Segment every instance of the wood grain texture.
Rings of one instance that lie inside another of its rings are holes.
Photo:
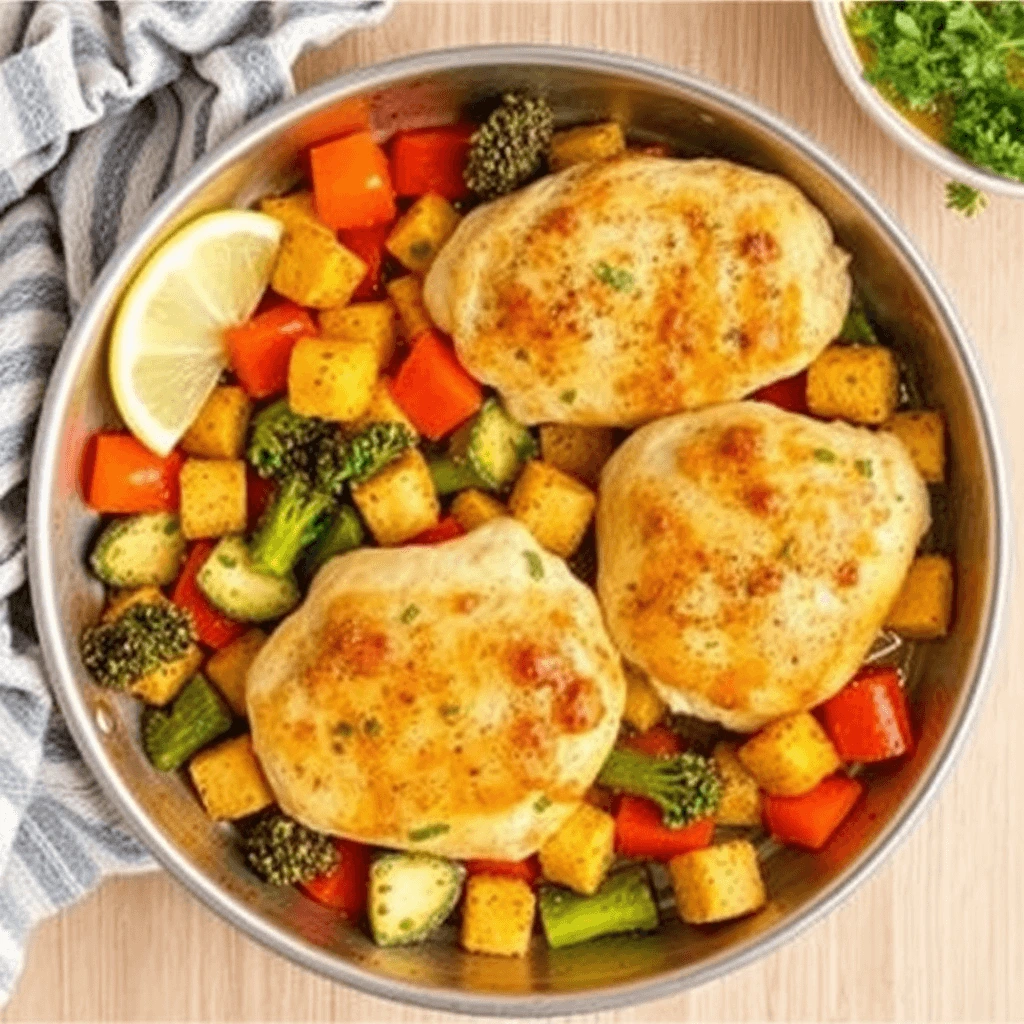
[[[1024,1020],[1024,696],[1021,661],[1024,609],[1018,583],[997,675],[972,740],[940,798],[910,840],[844,907],[777,954],[721,981],[661,1002],[600,1016],[606,1022],[799,1020],[836,1021]],[[298,77],[305,86],[340,70],[423,49],[465,43],[526,41],[576,44],[632,52],[715,79],[781,113],[838,156],[872,189],[910,231],[952,293],[981,353],[999,407],[1011,462],[1024,451],[1024,403],[1019,396],[1024,346],[1020,309],[1024,286],[1024,205],[997,199],[981,219],[969,223],[943,210],[941,177],[898,149],[860,111],[839,82],[805,4],[532,3],[402,4],[385,24],[304,59]],[[457,1020],[372,999],[319,979],[265,951],[223,924],[167,877],[156,875],[111,883],[84,904],[37,930],[21,986],[1,1018],[5,1021],[260,1020],[453,1022]],[[1016,519],[1024,522],[1024,497],[1017,492]]]

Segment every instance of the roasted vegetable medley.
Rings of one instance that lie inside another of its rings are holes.
[[[821,851],[868,785],[861,767],[913,752],[914,718],[899,665],[904,641],[938,639],[949,629],[953,579],[950,559],[934,551],[917,556],[885,623],[887,656],[864,667],[831,699],[742,735],[668,708],[664,689],[627,661],[621,730],[587,794],[527,859],[456,859],[414,849],[449,829],[442,821],[409,834],[409,849],[385,850],[314,830],[282,811],[249,735],[246,677],[278,622],[297,607],[322,568],[366,548],[448,544],[507,516],[526,527],[536,544],[514,568],[539,584],[546,580],[540,550],[563,560],[591,588],[599,565],[593,524],[603,470],[629,429],[570,421],[523,424],[505,401],[468,372],[424,304],[423,278],[470,209],[521,188],[541,176],[642,152],[663,160],[666,147],[632,147],[615,121],[556,130],[553,113],[542,97],[499,97],[485,121],[401,132],[383,143],[366,129],[312,147],[310,187],[262,200],[260,211],[280,224],[280,242],[259,307],[223,332],[224,370],[176,446],[160,455],[123,429],[103,430],[88,445],[85,501],[104,518],[89,564],[109,593],[102,619],[81,636],[81,661],[94,682],[145,701],[140,741],[156,772],[184,769],[211,819],[236,822],[240,855],[268,886],[299,886],[306,895],[360,925],[383,947],[422,942],[458,913],[464,950],[522,957],[538,928],[554,949],[615,933],[656,930],[671,911],[659,906],[658,888],[671,886],[678,918],[692,926],[757,912],[768,899],[759,863],[774,841]],[[940,487],[946,474],[943,414],[911,405],[902,389],[900,364],[857,297],[838,336],[802,373],[773,382],[750,397],[796,415],[844,422],[895,434],[925,482]],[[639,284],[631,267],[603,261],[591,275],[600,301],[626,301]],[[811,461],[816,473],[841,461],[830,448],[816,448]],[[343,751],[358,726],[340,721],[331,740]],[[371,718],[358,725],[360,742],[369,742],[384,726]],[[851,473],[868,487],[877,468],[862,459]],[[424,610],[410,602],[400,619],[412,629]],[[771,260],[773,242],[751,242],[756,259]],[[861,31],[882,41],[877,17]],[[374,653],[362,640],[354,656],[372,660]],[[744,500],[768,504],[774,497],[748,492]],[[454,704],[439,712],[455,721],[463,710]],[[532,808],[539,816],[552,802],[545,795]],[[564,394],[566,407],[587,397]]]

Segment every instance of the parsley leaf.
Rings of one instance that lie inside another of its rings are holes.
[[[617,291],[626,291],[632,289],[634,285],[634,276],[630,271],[624,268],[613,266],[602,260],[593,267],[594,275],[604,284]]]
[[[987,196],[982,192],[961,182],[951,181],[946,184],[945,191],[947,208],[958,212],[968,218],[972,217],[983,211],[988,205]]]

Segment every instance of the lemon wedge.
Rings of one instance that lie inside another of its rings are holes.
[[[179,230],[152,255],[128,288],[115,319],[109,353],[109,375],[114,398],[125,423],[140,441],[157,454],[167,455],[191,424],[228,364],[222,335],[226,329],[250,318],[270,280],[283,231],[282,223],[267,215],[245,210],[226,210],[202,216]]]

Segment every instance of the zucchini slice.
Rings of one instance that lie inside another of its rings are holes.
[[[537,454],[537,444],[527,428],[509,415],[498,400],[492,397],[486,401],[475,418],[453,436],[449,454],[456,460],[464,459],[483,483],[492,490],[503,491],[510,487],[525,462]]]
[[[246,544],[240,536],[229,536],[221,539],[199,571],[196,580],[201,591],[215,607],[237,621],[248,622],[260,622],[275,619],[287,613],[299,602],[300,594],[294,576],[277,577],[261,572],[254,567]]]
[[[381,946],[410,945],[424,940],[446,920],[459,900],[466,872],[462,865],[430,854],[422,853],[388,853],[377,858],[371,866],[369,878],[368,915],[374,941]]]
[[[121,588],[168,585],[176,580],[185,556],[186,542],[181,530],[178,515],[161,512],[135,515],[114,520],[103,530],[90,556],[90,566],[97,577],[108,585]]]

